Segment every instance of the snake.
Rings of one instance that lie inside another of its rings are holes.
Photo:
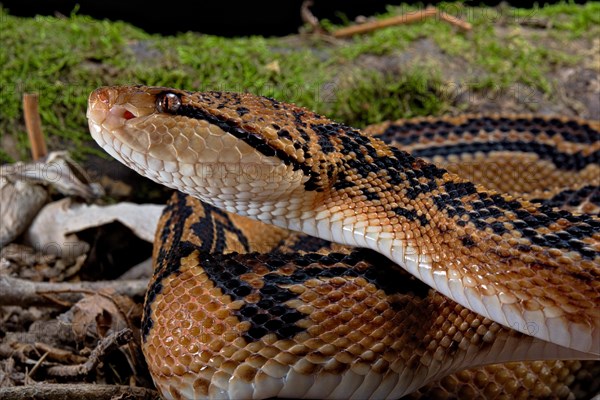
[[[600,123],[576,118],[528,115],[466,115],[399,120],[356,130],[299,106],[248,93],[202,92],[139,85],[100,87],[89,95],[87,115],[92,138],[111,156],[142,175],[175,190],[158,224],[153,253],[154,271],[145,300],[142,333],[143,351],[155,384],[164,398],[258,399],[273,398],[394,399],[405,396],[428,398],[573,398],[579,393],[575,383],[584,376],[597,381],[600,341]]]

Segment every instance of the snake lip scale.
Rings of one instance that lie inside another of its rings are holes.
[[[372,249],[464,308],[540,343],[514,356],[518,359],[555,358],[598,359],[600,348],[600,217],[592,205],[559,209],[535,196],[548,196],[547,187],[528,181],[513,196],[505,193],[501,176],[485,186],[457,175],[450,163],[467,154],[475,164],[492,160],[501,150],[525,153],[522,160],[535,160],[548,181],[573,183],[576,189],[569,192],[593,197],[600,171],[600,140],[597,123],[570,119],[518,116],[508,118],[468,116],[431,121],[426,119],[398,125],[390,124],[362,131],[330,120],[301,107],[249,94],[214,92],[201,93],[160,87],[127,86],[98,88],[90,95],[87,115],[92,136],[110,155],[148,178],[192,196],[219,210],[241,216],[239,222],[220,227],[222,236],[243,244],[237,251],[252,251],[255,243],[243,243],[241,232],[253,224],[268,223],[274,228],[255,228],[279,234],[286,228],[341,245]],[[219,396],[237,390],[247,395],[248,386],[221,386],[212,378],[207,394]],[[157,235],[155,254],[170,254],[180,243]],[[204,209],[203,213],[220,222],[237,218]],[[308,396],[343,398],[349,393],[334,390],[327,394],[303,393]],[[177,260],[183,265],[198,255],[190,249]],[[383,395],[375,390],[371,396],[386,397],[405,393],[400,388]],[[394,135],[400,148],[385,143],[386,136]],[[274,333],[281,340],[295,325]],[[254,388],[253,397],[261,398],[263,389]],[[161,288],[167,277],[154,275]],[[147,313],[156,312],[154,304],[147,304]],[[266,340],[246,335],[244,341]],[[567,195],[554,193],[554,202]],[[289,394],[286,389],[268,394]],[[190,226],[184,217],[178,224]],[[479,176],[481,172],[471,169],[469,173]],[[418,157],[435,159],[435,164]],[[341,379],[352,379],[349,372]]]

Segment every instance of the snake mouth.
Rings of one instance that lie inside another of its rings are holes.
[[[148,136],[144,134],[136,134],[135,125],[142,123],[155,113],[155,96],[136,87],[131,87],[126,90],[114,87],[102,87],[93,91],[89,96],[87,115],[91,135],[97,143],[114,157],[123,161],[114,150],[122,153],[124,148],[128,154],[133,150],[143,153],[148,151],[150,144]]]
[[[87,116],[90,121],[103,126],[108,130],[112,130],[123,126],[127,121],[149,115],[155,111],[154,102],[154,97],[142,91],[136,92],[119,90],[113,87],[102,87],[93,91],[90,95],[88,101],[88,105]]]
[[[136,116],[135,113],[129,110],[124,105],[118,105],[119,93],[116,89],[109,87],[103,87],[95,90],[89,95],[88,104],[87,117],[96,123],[103,124],[106,122],[111,122],[111,125],[118,125],[114,122],[122,122],[121,120],[131,119],[131,118]]]

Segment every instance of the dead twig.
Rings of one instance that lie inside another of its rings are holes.
[[[54,347],[45,343],[39,342],[35,342],[34,347],[39,351],[44,352],[48,359],[50,359],[64,363],[83,363],[86,361],[86,357],[74,354],[70,351]]]
[[[32,369],[27,372],[26,379],[31,377],[37,370],[40,366],[45,360],[48,355],[48,353],[46,352],[40,357],[32,368]]]
[[[358,34],[366,33],[387,27],[421,21],[427,18],[435,16],[439,13],[438,9],[434,7],[427,7],[426,9],[413,13],[404,14],[380,20],[372,21],[339,29],[333,32],[332,35],[337,38],[348,37]]]
[[[14,371],[15,361],[12,357],[6,357],[4,361],[0,361],[0,388],[14,386],[15,382],[12,376]]]
[[[10,387],[0,388],[0,397],[4,400],[38,399],[51,400],[78,400],[82,399],[109,400],[116,398],[126,398],[132,400],[150,400],[161,399],[155,390],[145,388],[115,385],[89,384],[78,383],[76,384],[39,384],[26,386]]]
[[[439,15],[440,19],[449,23],[463,30],[467,31],[472,29],[472,25],[469,23],[461,19],[444,12],[440,12]]]
[[[313,0],[304,0],[301,6],[301,18],[304,23],[309,25],[312,29],[312,33],[325,34],[326,32],[321,26],[319,21],[310,10],[310,8],[313,4]]]
[[[104,357],[121,346],[130,342],[133,338],[133,333],[131,329],[126,328],[118,332],[114,332],[101,339],[96,347],[91,353],[87,361],[84,363],[76,365],[64,365],[51,367],[47,369],[48,374],[53,376],[68,377],[86,376],[97,367]]]
[[[340,38],[349,37],[358,34],[362,34],[381,29],[386,27],[422,21],[428,18],[439,16],[441,20],[445,21],[462,29],[467,30],[471,30],[471,24],[467,23],[467,22],[443,12],[440,12],[436,7],[428,7],[425,9],[417,12],[400,15],[380,20],[358,24],[336,30],[332,33],[333,37]]]
[[[131,297],[138,296],[144,296],[148,282],[146,279],[134,280],[122,280],[87,282],[63,282],[59,283],[45,282],[36,282],[5,276],[0,276],[0,306],[17,305],[23,307],[35,306],[58,307],[62,307],[67,304],[63,302],[74,303],[82,298],[85,293],[96,293],[102,290],[110,290],[115,292],[113,293]],[[49,298],[47,294],[52,294],[60,298],[60,303]]]
[[[25,93],[23,97],[23,105],[24,117],[30,143],[32,156],[33,160],[39,160],[47,155],[47,149],[41,125],[41,120],[38,107],[38,95],[36,94]]]

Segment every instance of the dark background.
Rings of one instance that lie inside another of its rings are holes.
[[[68,15],[78,6],[78,14],[89,15],[99,19],[121,20],[129,22],[151,33],[172,34],[179,32],[192,31],[223,36],[241,36],[252,35],[279,36],[297,33],[302,23],[300,15],[301,0],[257,0],[235,1],[204,0],[188,1],[174,0],[151,3],[146,1],[134,0],[73,1],[69,0],[4,0],[0,2],[11,14],[19,16],[50,15]],[[352,20],[359,15],[368,16],[385,11],[386,4],[401,4],[403,1],[375,0],[356,2],[344,0],[315,0],[311,10],[318,19],[326,18],[341,23],[340,13]],[[541,5],[558,1],[507,1],[514,6],[528,8],[537,3]],[[501,1],[465,1],[466,5],[498,5]],[[417,2],[404,1],[404,3],[420,4],[424,7],[429,4],[435,5],[439,1]],[[580,0],[574,3],[586,3]]]

